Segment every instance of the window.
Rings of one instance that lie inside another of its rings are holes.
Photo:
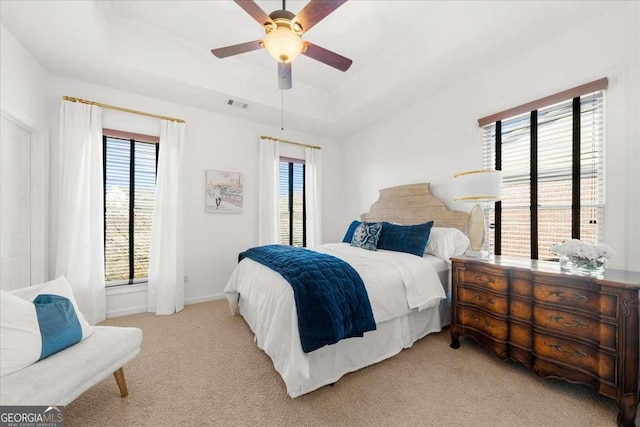
[[[306,244],[306,223],[305,200],[305,166],[303,160],[280,157],[279,176],[280,198],[279,208],[280,216],[280,240],[281,244],[304,247]]]
[[[105,136],[103,137],[104,169],[105,251],[105,280],[108,285],[130,284],[145,281],[148,275],[149,255],[154,202],[155,198],[158,144],[134,140]]]
[[[483,168],[503,170],[502,200],[492,209],[486,210],[490,227],[489,250],[496,254],[524,258],[555,260],[558,256],[549,252],[552,245],[574,238],[593,243],[602,243],[604,231],[604,172],[603,148],[604,92],[592,88],[590,93],[583,92],[560,100],[558,96],[547,97],[554,102],[536,106],[532,111],[512,115],[504,114],[497,120],[481,123],[483,127]],[[606,89],[606,78],[603,87],[601,83],[598,89]]]

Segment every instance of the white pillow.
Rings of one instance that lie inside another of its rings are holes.
[[[0,376],[5,376],[28,366],[84,339],[93,333],[93,329],[87,322],[79,311],[70,287],[64,276],[54,280],[46,283],[34,297],[29,301],[5,291],[0,291]]]
[[[464,254],[470,244],[470,240],[463,232],[456,228],[436,227],[432,227],[428,243],[424,254],[434,255],[448,262],[450,257]]]

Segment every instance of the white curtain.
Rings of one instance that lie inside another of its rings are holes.
[[[279,142],[268,139],[259,141],[259,245],[263,245],[279,243],[280,239],[279,208]]]
[[[185,124],[162,119],[159,145],[158,166],[156,184],[156,194],[153,217],[148,280],[148,295],[147,310],[158,315],[172,314],[181,311],[184,307],[184,243],[182,190],[183,154],[185,135]]]
[[[58,233],[55,269],[55,278],[64,274],[70,284],[79,309],[90,324],[95,324],[105,319],[106,298],[105,293],[104,260],[103,148],[102,139],[101,109],[96,106],[62,100],[60,111],[60,124],[59,155],[60,174],[59,178],[60,192],[57,229]]]
[[[306,241],[307,247],[314,247],[322,244],[322,226],[321,203],[321,150],[305,147],[305,185],[306,207]]]

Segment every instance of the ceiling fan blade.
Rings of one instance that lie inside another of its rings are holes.
[[[224,58],[235,55],[256,50],[263,48],[261,40],[257,40],[249,42],[215,49],[210,49],[212,54],[219,58]]]
[[[291,63],[286,63],[278,62],[278,88],[282,90],[287,89],[291,89],[292,87]]]
[[[305,41],[302,53],[304,55],[311,58],[333,67],[344,72],[348,70],[352,64],[353,61],[350,59],[328,50],[321,47]]]
[[[331,13],[348,0],[310,0],[308,4],[300,11],[292,21],[298,23],[302,26],[303,32],[306,32]]]
[[[261,26],[268,22],[272,22],[271,18],[252,0],[234,0],[237,4],[259,23]]]

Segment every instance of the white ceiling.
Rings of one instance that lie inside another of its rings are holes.
[[[293,62],[293,89],[285,92],[284,104],[287,127],[333,137],[343,137],[463,79],[483,68],[512,57],[587,20],[606,13],[618,4],[610,1],[413,1],[350,0],[306,33],[302,38],[354,60],[352,67],[344,73],[302,55]],[[0,20],[50,74],[90,82],[274,125],[280,124],[281,95],[277,88],[276,62],[263,49],[224,59],[213,57],[210,49],[263,38],[264,32],[260,25],[231,0],[201,1],[15,1],[1,0]],[[257,4],[267,13],[281,8],[281,1],[257,0]],[[296,14],[306,4],[307,0],[289,0],[286,8]],[[229,98],[248,102],[248,110],[239,110],[226,105]]]

